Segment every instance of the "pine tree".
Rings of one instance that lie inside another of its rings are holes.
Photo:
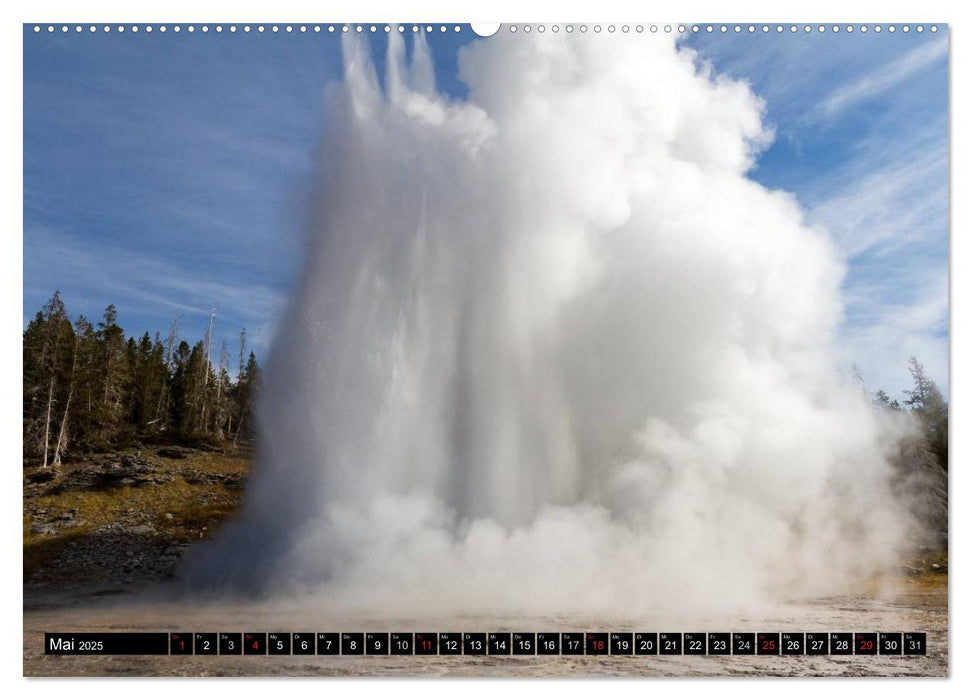
[[[35,456],[43,453],[43,423],[40,408],[42,404],[43,390],[46,384],[46,373],[43,361],[47,337],[45,332],[46,326],[43,312],[38,311],[25,330],[23,336],[23,439],[25,456]]]
[[[255,357],[255,353],[250,352],[245,368],[238,379],[238,388],[237,395],[239,418],[236,432],[234,436],[234,444],[236,444],[241,433],[245,430],[248,437],[254,435],[252,416],[252,408],[254,404],[260,381],[260,369]]]
[[[179,344],[172,357],[172,376],[170,393],[171,398],[170,428],[179,435],[185,432],[191,420],[190,401],[190,368],[189,364],[191,352],[189,344],[183,340]]]
[[[96,337],[101,358],[101,394],[97,414],[99,438],[106,444],[114,443],[127,429],[125,402],[130,380],[127,347],[123,330],[117,323],[117,313],[115,305],[107,306],[102,320],[98,325]]]
[[[928,377],[923,366],[916,357],[910,357],[910,372],[914,382],[913,388],[903,392],[908,396],[904,401],[921,421],[929,447],[945,471],[948,469],[948,406],[935,382]]]
[[[73,408],[75,431],[69,438],[69,442],[74,441],[81,449],[89,450],[99,441],[98,417],[100,409],[101,382],[101,351],[96,333],[90,322],[82,314],[75,323],[75,333],[78,339],[78,362],[76,382],[77,399]]]
[[[208,380],[208,369],[206,365],[205,346],[204,341],[199,341],[193,346],[189,357],[188,368],[188,389],[187,400],[189,404],[188,422],[183,429],[183,434],[189,435],[201,432],[202,428],[205,409],[205,393]]]
[[[913,387],[903,392],[907,398],[902,403],[910,409],[909,414],[917,419],[919,430],[899,441],[898,450],[890,459],[895,468],[893,486],[900,497],[908,506],[918,530],[913,533],[916,543],[926,547],[939,548],[947,544],[948,481],[947,476],[947,405],[938,387],[927,375],[923,366],[915,356],[909,362],[911,375],[914,382]],[[874,403],[886,410],[903,411],[901,404],[881,390],[874,395]]]
[[[895,399],[891,399],[887,393],[881,389],[874,394],[874,403],[879,406],[886,409],[899,411],[901,408],[900,403]]]
[[[221,346],[219,365],[216,375],[216,383],[212,430],[216,440],[222,440],[224,436],[224,426],[226,422],[226,417],[229,412],[228,407],[228,397],[227,390],[231,382],[227,368],[229,357],[227,345],[224,339]]]

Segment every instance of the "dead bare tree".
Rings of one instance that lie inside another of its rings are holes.
[[[52,373],[49,383],[49,387],[44,434],[44,440],[43,461],[42,465],[45,469],[49,466],[48,462],[49,440],[51,418],[55,380]]]
[[[49,443],[55,391],[59,348],[63,324],[67,320],[63,304],[60,299],[59,292],[56,291],[44,309],[47,322],[45,343],[42,354],[42,365],[49,368],[48,394],[44,430],[44,441],[42,466],[46,469],[49,465]]]
[[[177,337],[180,324],[181,312],[175,316],[171,326],[166,344],[165,367],[167,372],[171,372],[172,368],[172,360],[173,350]],[[163,409],[165,408],[168,398],[168,389],[169,381],[163,382],[158,401],[154,421],[164,426],[163,415]]]
[[[62,452],[66,445],[67,435],[67,428],[70,408],[74,393],[76,381],[77,363],[81,339],[81,333],[75,335],[75,344],[72,361],[72,366],[70,378],[68,395],[66,400],[57,440],[52,464],[55,466],[60,466]]]
[[[204,432],[208,422],[208,382],[211,369],[211,352],[213,324],[216,310],[214,306],[210,313],[208,326],[204,341],[206,359],[200,370],[203,376],[201,378],[202,394],[202,404],[199,419],[199,430]]]
[[[237,382],[237,386],[242,386],[245,370],[245,365],[246,329],[242,328],[240,333],[239,360]],[[240,431],[243,424],[244,410],[241,405],[239,420],[237,424],[236,432],[234,433],[233,442],[234,447],[236,446]]]

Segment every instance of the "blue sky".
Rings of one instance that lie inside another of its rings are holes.
[[[264,356],[298,265],[325,87],[340,77],[339,38],[328,34],[216,33],[36,33],[24,26],[24,322],[40,308],[54,289],[60,289],[70,312],[98,318],[107,303],[117,304],[120,322],[130,334],[167,329],[178,312],[184,337],[201,339],[212,307],[216,307],[216,338],[233,344],[244,326],[251,347]],[[763,184],[796,193],[809,222],[826,228],[843,251],[849,268],[844,287],[846,318],[841,333],[845,364],[856,362],[868,386],[896,395],[909,384],[906,357],[916,353],[945,390],[947,382],[947,32],[934,33],[719,33],[690,35],[683,41],[717,72],[747,81],[766,104],[766,118],[776,136],[750,175]],[[440,89],[459,99],[466,93],[456,76],[456,51],[475,36],[464,26],[464,32],[429,35]],[[384,51],[383,36],[371,40],[379,62]]]

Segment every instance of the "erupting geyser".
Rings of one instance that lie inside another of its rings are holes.
[[[468,99],[456,102],[436,92],[429,48],[418,34],[407,62],[404,40],[392,31],[384,80],[379,81],[363,39],[344,37],[345,80],[328,94],[317,195],[305,271],[267,367],[261,402],[259,459],[242,516],[190,562],[185,575],[194,583],[251,592],[315,593],[354,608],[618,611],[629,614],[665,605],[747,606],[765,599],[830,591],[891,562],[909,525],[890,492],[886,432],[857,386],[847,386],[835,366],[833,346],[841,315],[842,262],[825,232],[807,227],[792,195],[766,189],[745,176],[772,135],[762,122],[762,105],[745,84],[716,76],[668,35],[508,35],[474,42],[459,53],[460,78],[468,85]]]

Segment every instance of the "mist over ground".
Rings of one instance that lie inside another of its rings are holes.
[[[904,416],[883,415],[836,367],[844,262],[825,230],[809,227],[794,196],[759,185],[746,176],[773,135],[763,122],[763,105],[745,84],[715,75],[671,36],[497,36],[462,49],[458,65],[469,96],[459,103],[436,93],[430,52],[421,33],[410,47],[392,31],[384,80],[380,82],[364,41],[344,36],[345,81],[329,89],[319,158],[320,178],[304,275],[266,369],[260,409],[260,454],[242,516],[188,562],[183,579],[214,591],[276,596],[310,595],[338,609],[469,610],[637,614],[659,609],[751,610],[778,600],[835,593],[896,563],[915,531],[908,495],[892,485],[898,442],[913,429]]]

